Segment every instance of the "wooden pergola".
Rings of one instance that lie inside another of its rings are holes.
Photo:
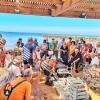
[[[87,18],[100,18],[100,0],[0,0],[0,12],[9,13],[27,14],[40,15],[58,16],[69,17],[79,17],[82,12],[86,13]]]

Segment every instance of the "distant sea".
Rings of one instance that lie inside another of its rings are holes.
[[[22,38],[24,43],[26,43],[28,39],[28,38],[32,37],[33,38],[37,38],[38,42],[41,44],[44,38],[43,36],[48,34],[46,33],[28,33],[14,32],[0,32],[0,35],[1,33],[4,39],[5,37],[6,41],[6,49],[13,49],[16,45],[17,40],[20,38]],[[80,35],[76,34],[78,35],[73,34],[61,34],[62,35],[66,36],[64,35],[71,36],[82,36]],[[56,34],[59,35],[60,35],[60,34]],[[83,35],[82,37],[84,37]],[[89,37],[88,35],[87,37]],[[93,36],[92,35],[92,37],[93,37]],[[94,44],[95,44],[95,43],[94,42]]]
[[[26,43],[28,39],[28,38],[32,37],[33,38],[37,38],[37,39],[40,44],[43,40],[43,34],[41,33],[36,34],[38,33],[23,33],[9,32],[0,32],[1,35],[2,33],[3,38],[6,39],[6,47],[7,49],[11,49],[15,47],[16,45],[17,40],[20,38],[22,38],[23,42]]]

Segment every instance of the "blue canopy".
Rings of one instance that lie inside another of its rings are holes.
[[[0,31],[3,32],[24,32],[28,33],[26,32],[37,33],[41,33],[58,34],[67,34],[74,35],[91,36],[96,36],[100,37],[100,19],[89,19],[73,18],[56,17],[42,16],[25,15],[17,14],[8,14],[0,13]]]

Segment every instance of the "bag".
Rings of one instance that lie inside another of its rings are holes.
[[[27,80],[24,80],[20,82],[13,87],[12,88],[10,83],[7,83],[4,89],[4,95],[7,96],[9,97],[7,98],[9,98],[14,88],[15,88],[22,83],[26,81]]]
[[[47,76],[45,84],[51,86],[52,86],[54,81],[57,81],[56,77],[52,75],[53,76]]]

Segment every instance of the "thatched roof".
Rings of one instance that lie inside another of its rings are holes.
[[[0,12],[15,13],[27,14],[40,15],[58,16],[71,17],[79,17],[82,12],[85,12],[86,13],[88,18],[100,18],[100,0],[0,0]]]

